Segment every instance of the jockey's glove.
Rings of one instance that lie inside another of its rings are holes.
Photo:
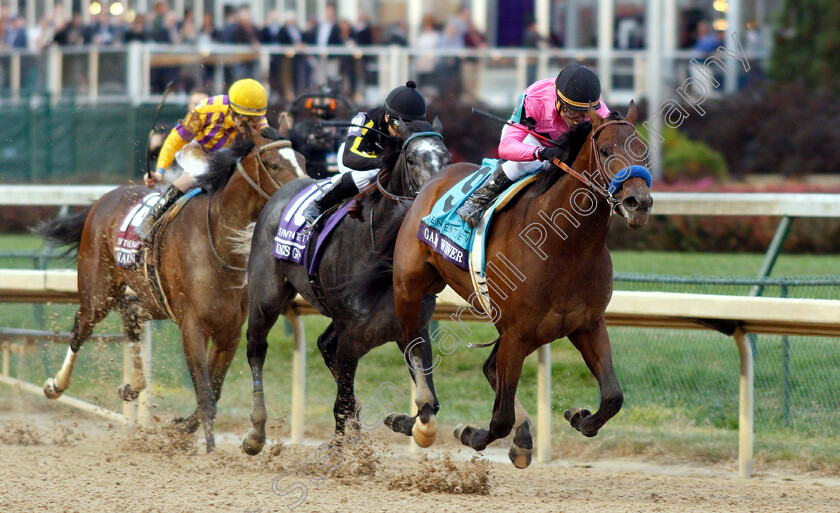
[[[542,146],[537,151],[537,158],[542,161],[548,161],[553,163],[556,158],[562,161],[566,158],[567,154],[566,150],[560,148],[548,146]]]
[[[158,167],[155,173],[156,177],[155,177],[157,181],[162,181],[166,170],[162,167]]]

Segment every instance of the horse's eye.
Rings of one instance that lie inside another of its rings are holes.
[[[604,157],[609,156],[609,151],[605,148],[601,148],[600,151],[601,155],[606,156]]]
[[[415,164],[414,163],[414,159],[410,156],[406,158],[407,163],[411,165]]]

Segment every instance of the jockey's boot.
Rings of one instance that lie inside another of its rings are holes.
[[[162,195],[158,202],[154,205],[149,213],[143,220],[141,224],[135,228],[135,233],[141,242],[147,243],[150,235],[155,225],[165,211],[177,201],[184,193],[174,185],[170,185],[166,191]]]
[[[456,212],[471,228],[475,228],[488,206],[511,182],[502,170],[501,161],[491,176],[477,189],[472,194]]]
[[[309,225],[313,226],[320,215],[325,211],[338,204],[343,200],[354,196],[360,192],[352,176],[352,172],[346,172],[341,177],[337,183],[324,193],[322,197],[318,198],[307,206],[303,213],[303,215]]]

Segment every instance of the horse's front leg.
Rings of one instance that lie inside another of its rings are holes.
[[[501,336],[485,366],[485,373],[490,374],[495,365],[495,387],[496,394],[492,419],[488,430],[472,426],[459,425],[455,430],[455,435],[462,443],[480,451],[495,440],[508,436],[515,424],[520,438],[514,440],[514,446],[521,443],[521,450],[530,449],[530,420],[525,410],[517,403],[516,392],[525,356],[526,356],[521,342],[517,336],[506,333]],[[530,461],[530,451],[526,454],[512,448],[510,455],[512,460],[517,467],[524,468]]]
[[[521,469],[528,467],[532,461],[533,442],[531,432],[532,421],[529,414],[521,404],[517,396],[514,396],[514,405],[515,419],[513,428],[514,436],[509,453],[509,457],[514,466]],[[484,373],[493,390],[497,391],[497,374],[496,361],[499,345],[499,339],[497,339],[493,348],[483,367]],[[456,437],[465,426],[459,425],[456,429]]]
[[[603,316],[595,325],[587,329],[578,329],[567,337],[579,351],[590,370],[596,378],[600,386],[601,398],[598,411],[593,414],[587,409],[571,408],[564,413],[564,417],[570,422],[572,426],[586,436],[591,437],[596,435],[598,431],[607,421],[618,413],[623,403],[623,396],[612,365],[611,349],[608,334]]]
[[[246,435],[242,442],[243,450],[250,455],[256,455],[263,449],[266,439],[265,426],[267,418],[267,413],[264,400],[264,393],[263,370],[268,347],[267,336],[279,316],[282,303],[278,301],[270,301],[260,302],[252,299],[249,316],[247,334],[247,357],[252,374],[253,384],[253,403],[251,417],[252,427]],[[290,318],[295,314],[289,311]]]
[[[208,330],[194,315],[188,313],[179,324],[182,332],[183,347],[189,371],[193,381],[198,406],[199,418],[204,427],[207,453],[212,452],[215,446],[214,435],[214,421],[216,410],[215,400],[211,386],[207,356]]]

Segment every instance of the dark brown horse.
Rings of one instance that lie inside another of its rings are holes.
[[[247,316],[247,291],[245,287],[244,256],[236,253],[232,236],[256,219],[269,198],[282,184],[302,176],[303,158],[292,150],[289,141],[276,140],[270,129],[262,133],[252,130],[249,139],[231,149],[214,153],[208,173],[199,177],[198,185],[208,191],[190,200],[157,238],[156,264],[165,301],[182,333],[183,348],[195,388],[198,407],[190,417],[176,420],[177,427],[194,433],[200,421],[204,426],[208,453],[214,446],[213,423],[224,377],[239,344],[242,326]],[[124,186],[105,194],[88,211],[73,217],[55,220],[40,228],[41,235],[56,242],[78,247],[78,287],[80,295],[80,308],[76,315],[69,349],[62,369],[44,384],[44,393],[49,398],[58,398],[69,386],[74,363],[80,349],[96,324],[115,308],[121,313],[135,363],[132,381],[119,387],[118,393],[123,400],[132,401],[146,385],[140,362],[139,337],[141,323],[151,319],[164,319],[170,317],[164,304],[157,299],[153,284],[140,266],[126,268],[117,266],[114,249],[119,225],[129,208],[150,191],[146,187]]]
[[[615,113],[605,120],[590,108],[591,127],[571,167],[593,181],[591,186],[553,166],[497,214],[490,230],[486,255],[490,305],[489,316],[500,334],[483,370],[496,394],[489,430],[471,426],[457,426],[455,436],[464,444],[479,450],[516,429],[509,457],[521,469],[530,464],[532,444],[529,416],[515,396],[524,358],[542,345],[568,336],[600,384],[601,402],[597,412],[570,408],[565,415],[575,429],[591,437],[622,408],[623,396],[612,367],[610,344],[604,317],[612,292],[612,263],[605,243],[612,212],[620,213],[632,229],[646,224],[652,202],[647,181],[639,176],[627,179],[613,197],[605,190],[615,174],[629,166],[642,164],[643,144],[633,137],[636,109],[632,101],[626,121]],[[474,299],[471,274],[450,263],[417,238],[419,222],[449,189],[478,168],[472,164],[455,164],[428,182],[412,205],[397,237],[393,273],[396,310],[407,340],[416,339],[423,297],[449,286],[464,298]]]

